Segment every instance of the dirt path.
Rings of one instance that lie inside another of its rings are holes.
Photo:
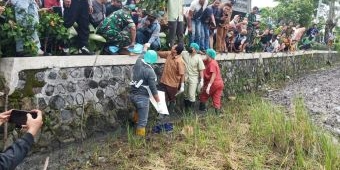
[[[325,128],[329,130],[336,135],[340,136],[340,66],[336,66],[332,68],[325,70],[324,69],[319,71],[318,72],[303,76],[295,80],[291,80],[284,88],[279,90],[269,91],[268,98],[277,103],[290,107],[292,99],[298,96],[303,97],[306,105],[309,110],[310,110],[311,116],[314,122],[325,127]]]
[[[127,132],[123,129],[119,128],[116,132],[108,132],[105,134],[100,134],[91,138],[87,139],[83,141],[80,141],[63,146],[52,151],[45,151],[31,152],[24,160],[15,170],[42,170],[46,159],[48,156],[49,158],[48,170],[55,170],[82,169],[76,166],[72,166],[69,164],[77,164],[81,165],[88,164],[91,159],[95,156],[94,154],[98,148],[96,147],[115,141],[123,142],[127,142],[126,135]],[[105,163],[105,158],[100,158],[104,161],[98,161],[101,163]],[[91,169],[90,163],[88,168]]]

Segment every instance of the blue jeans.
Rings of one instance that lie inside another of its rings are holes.
[[[201,32],[200,43],[201,41],[200,46],[201,50],[206,50],[210,48],[209,43],[209,35],[210,37],[209,30],[210,32],[209,28],[209,24],[202,23],[201,26]]]
[[[142,128],[146,127],[148,119],[149,105],[149,96],[141,95],[135,95],[131,94],[130,97],[131,102],[132,102],[137,110],[138,114],[138,117],[137,128]]]
[[[202,33],[202,25],[200,20],[192,20],[192,31],[190,39],[190,43],[196,43],[201,47],[202,47],[201,40],[199,40],[203,37],[201,37]]]
[[[15,7],[15,11],[16,21],[24,26],[31,26],[26,28],[34,29],[34,25],[39,23],[39,17],[38,10],[39,8],[35,0],[12,0],[11,2],[14,6]],[[23,39],[19,38],[18,38],[16,42],[16,51],[19,52],[23,52],[24,50],[24,44]],[[31,36],[38,49],[40,49],[41,46],[37,30],[34,30],[33,34]],[[31,16],[33,20],[32,21],[28,20],[27,16]]]

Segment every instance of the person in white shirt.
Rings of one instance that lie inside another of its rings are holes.
[[[277,35],[273,35],[272,39],[270,40],[268,48],[267,47],[266,52],[270,52],[274,53],[278,52],[280,45],[277,38]]]
[[[236,52],[244,52],[245,48],[247,44],[246,42],[247,38],[247,31],[248,30],[244,29],[240,32],[242,33],[238,33],[235,38],[234,41],[233,50]]]
[[[195,0],[191,3],[188,16],[188,32],[191,33],[190,42],[191,43],[197,43],[202,49],[203,45],[201,43],[200,38],[202,37],[202,33],[201,29],[202,25],[201,18],[205,9],[206,9],[208,4],[208,0]]]
[[[229,24],[229,27],[234,28],[232,29],[236,30],[236,26],[239,22],[240,20],[240,16],[239,15],[235,15],[233,19]]]

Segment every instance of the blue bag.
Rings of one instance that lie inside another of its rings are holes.
[[[134,45],[134,48],[129,47],[128,50],[129,52],[137,54],[141,54],[143,52],[143,48],[144,48],[142,44],[138,44],[138,43]]]
[[[113,54],[118,52],[119,50],[119,48],[115,46],[109,46],[109,51]]]

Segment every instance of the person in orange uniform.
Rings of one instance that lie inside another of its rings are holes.
[[[221,98],[224,86],[224,85],[219,66],[216,60],[215,61],[216,54],[215,50],[211,49],[207,49],[206,54],[207,58],[204,61],[205,66],[205,70],[203,71],[204,79],[204,86],[201,92],[200,97],[200,103],[199,110],[201,111],[205,111],[207,110],[206,105],[206,103],[211,96],[213,102],[213,106],[215,109],[215,113],[218,114],[220,113],[221,105]]]

